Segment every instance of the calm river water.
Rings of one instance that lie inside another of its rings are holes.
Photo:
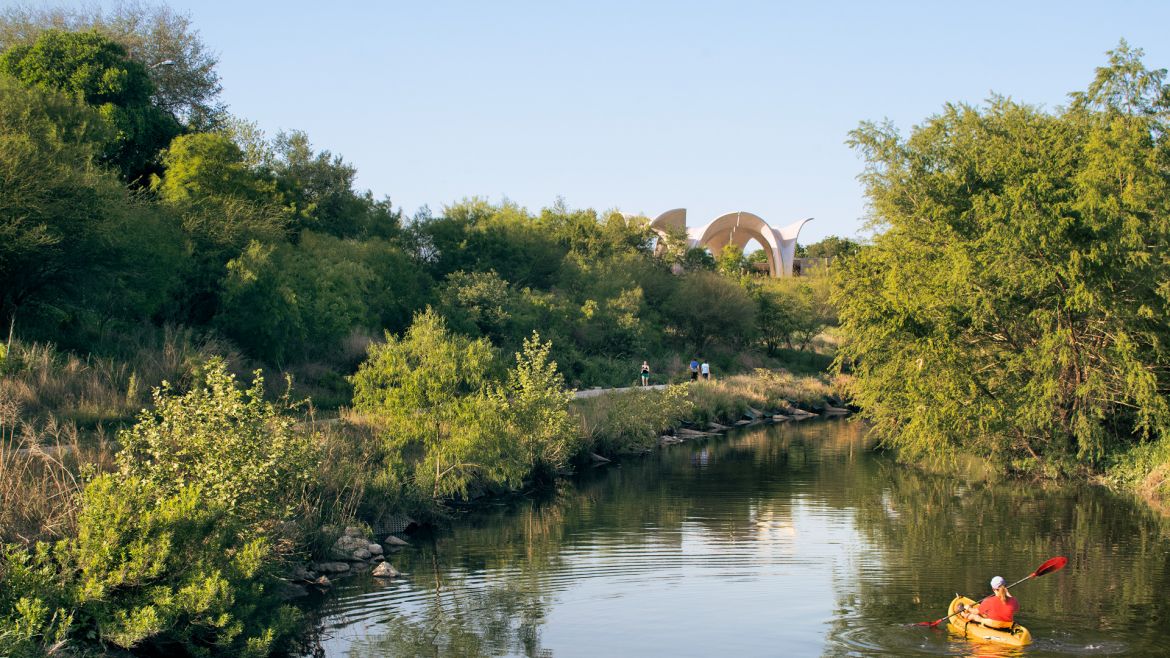
[[[367,575],[345,579],[310,605],[319,617],[320,656],[734,656],[1087,655],[1170,656],[1170,541],[1167,523],[1138,502],[1100,488],[988,479],[978,470],[940,476],[897,464],[871,447],[859,423],[830,420],[752,428],[729,436],[682,444],[591,471],[549,492],[458,515],[451,527],[414,534],[410,546],[388,558],[406,576],[382,583]],[[940,628],[902,626],[941,618],[954,593],[983,596],[993,575],[1019,581],[1054,555],[1069,558],[1066,569],[1024,583],[1012,590],[1023,606],[1016,619],[1031,630],[1036,642],[1023,650],[968,643]]]

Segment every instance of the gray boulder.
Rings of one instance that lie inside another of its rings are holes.
[[[393,568],[388,562],[382,562],[373,570],[372,575],[379,577],[393,578],[402,574]]]
[[[390,546],[409,546],[409,543],[397,537],[390,535],[385,538],[383,544]]]
[[[303,564],[293,564],[288,571],[288,577],[290,581],[307,582],[312,582],[317,578],[317,574],[309,570]]]
[[[313,570],[322,573],[342,573],[350,570],[350,565],[343,562],[321,562],[313,564]]]
[[[336,559],[354,561],[359,561],[368,559],[371,555],[369,548],[370,543],[364,537],[355,537],[347,535],[339,538],[335,543],[332,549],[332,557]]]
[[[281,596],[286,600],[300,597],[307,596],[309,592],[306,588],[300,585],[286,582],[281,584],[280,591]]]

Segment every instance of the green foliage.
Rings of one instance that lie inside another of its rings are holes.
[[[807,276],[776,279],[771,278],[749,279],[746,283],[756,304],[756,327],[771,356],[775,356],[781,345],[794,349],[794,342],[802,352],[812,339],[819,335],[827,327],[836,322],[836,314],[830,300],[831,291],[829,278],[819,270]]]
[[[243,151],[227,137],[212,133],[198,133],[176,137],[162,155],[162,162],[167,168],[166,179],[154,178],[153,187],[166,202],[177,203],[211,197],[226,197],[260,203],[277,198],[275,179],[266,178],[245,166]]]
[[[133,428],[119,433],[118,439],[124,449],[117,455],[121,472],[126,477],[139,479],[165,496],[198,484],[203,499],[223,506],[229,514],[248,523],[287,517],[293,493],[307,484],[317,461],[311,437],[292,431],[292,421],[279,415],[273,404],[263,401],[263,381],[258,370],[251,388],[242,393],[218,357],[209,362],[204,373],[205,385],[180,396],[173,395],[166,383],[154,392],[154,411],[144,411]]]
[[[541,344],[537,336],[525,341],[515,367],[504,377],[489,341],[451,333],[438,313],[430,309],[418,314],[412,327],[400,338],[388,334],[386,344],[370,346],[370,357],[353,377],[356,410],[376,415],[384,425],[383,436],[390,479],[398,485],[398,495],[410,497],[409,489],[436,498],[463,497],[474,488],[514,487],[531,475],[548,475],[563,467],[577,451],[577,431],[566,410],[572,396],[564,391],[564,380],[549,357],[551,343]]]
[[[873,245],[835,266],[842,323],[848,337],[840,355],[856,362],[855,395],[890,443],[913,455],[940,454],[954,445],[1052,473],[1101,464],[1104,456],[1142,441],[1166,442],[1170,421],[1168,365],[1170,290],[1164,283],[1170,258],[1170,200],[1165,173],[1169,158],[1160,124],[1166,91],[1159,72],[1147,72],[1124,42],[1088,93],[1074,96],[1074,106],[1050,114],[996,96],[983,108],[950,105],[903,140],[891,126],[866,123],[852,133],[851,142],[869,161],[864,178],[878,232]]]
[[[524,209],[507,200],[497,207],[478,197],[472,197],[450,206],[446,206],[442,217],[431,217],[428,213],[417,216],[406,237],[420,260],[425,263],[435,280],[441,280],[453,272],[496,272],[504,279],[518,286],[548,286],[566,251],[539,227],[539,223]]]
[[[714,258],[706,248],[700,247],[694,247],[687,250],[681,264],[684,270],[693,271],[708,271],[713,272],[717,270],[717,264]]]
[[[40,542],[31,552],[13,545],[5,546],[0,554],[0,644],[6,657],[19,658],[45,656],[52,649],[67,642],[74,623],[74,617],[69,608],[69,592],[62,584],[52,560],[49,545]]]
[[[449,275],[446,282],[439,288],[440,310],[454,331],[474,336],[487,336],[497,341],[505,334],[511,304],[508,282],[503,280],[493,271],[482,273],[465,273],[461,271]]]
[[[215,69],[219,59],[199,38],[198,30],[192,30],[190,14],[179,14],[166,5],[151,5],[136,1],[115,3],[107,12],[99,5],[83,5],[79,7],[14,5],[0,12],[0,51],[22,45],[31,46],[47,31],[58,30],[81,33],[94,32],[121,45],[130,58],[143,63],[156,88],[152,98],[153,103],[192,129],[199,129],[223,113],[216,99],[221,89]]]
[[[745,256],[741,248],[733,244],[728,244],[723,247],[717,260],[717,271],[724,276],[733,277],[737,279],[742,276],[754,272],[754,268],[751,261]]]
[[[683,385],[673,385],[664,390],[634,389],[624,393],[603,395],[585,399],[577,403],[577,411],[583,418],[584,431],[590,443],[590,449],[604,455],[610,455],[641,452],[657,444],[659,433],[676,424],[680,419],[691,418],[694,406],[688,399],[688,388]]]
[[[716,274],[701,271],[685,275],[669,303],[669,316],[677,331],[691,344],[701,351],[713,340],[725,340],[733,344],[744,341],[754,330],[756,308],[747,293],[737,282]]]
[[[202,376],[208,385],[180,397],[167,395],[167,386],[155,391],[155,411],[144,411],[134,428],[119,433],[118,474],[102,474],[87,483],[81,496],[75,536],[50,547],[41,543],[32,554],[10,547],[0,563],[0,621],[6,629],[4,639],[19,652],[35,654],[66,643],[110,645],[127,649],[182,646],[190,655],[268,655],[299,629],[299,613],[281,603],[272,569],[276,556],[266,530],[289,516],[290,502],[310,483],[318,453],[311,437],[292,433],[290,422],[265,401],[259,372],[246,401],[220,360],[212,358]]]
[[[273,247],[254,242],[237,258],[228,263],[221,309],[219,319],[225,331],[252,352],[272,362],[282,363],[289,357],[300,357],[309,346],[335,343],[356,328],[366,326],[375,273],[361,261],[361,254],[331,253],[335,238],[306,234],[299,248],[284,244]]]
[[[127,649],[182,646],[190,655],[267,656],[298,630],[300,614],[282,603],[277,589],[279,582],[269,573],[270,549],[265,538],[248,538],[224,504],[208,500],[198,483],[166,495],[142,479],[104,474],[89,482],[84,492],[77,537],[54,545],[38,544],[32,553],[9,546],[3,556],[4,579],[0,579],[0,633],[12,655],[50,655],[64,646],[110,645]]]
[[[568,406],[574,397],[571,391],[566,391],[563,377],[557,370],[557,364],[549,359],[552,342],[541,344],[538,335],[534,334],[532,338],[524,340],[523,351],[515,355],[517,364],[509,373],[507,384],[498,390],[497,396],[506,408],[504,433],[515,442],[516,458],[530,473],[540,476],[551,477],[579,452],[580,440],[577,424],[568,412]]]
[[[401,339],[387,333],[385,344],[371,346],[368,359],[353,377],[355,408],[362,413],[376,414],[387,423],[385,438],[390,452],[397,454],[412,446],[422,447],[425,455],[413,477],[434,498],[463,495],[480,470],[487,471],[493,467],[490,458],[499,457],[498,437],[492,426],[499,418],[498,402],[489,393],[496,367],[492,346],[484,339],[474,340],[458,334],[450,334],[442,317],[429,308],[416,316],[413,324]],[[509,472],[502,474],[505,480],[515,476]]]
[[[129,207],[126,192],[113,177],[90,166],[94,150],[92,142],[104,133],[90,124],[100,123],[92,112],[59,93],[22,89],[7,78],[0,78],[0,201],[5,219],[0,224],[0,319],[7,323],[19,308],[43,301],[100,272],[113,261],[119,228],[124,228]]]
[[[63,546],[64,554],[57,557],[77,573],[75,582],[70,583],[81,638],[91,629],[97,640],[125,648],[178,642],[194,655],[266,655],[296,629],[300,614],[280,603],[276,579],[269,573],[270,549],[265,538],[248,539],[222,495],[194,481],[183,487],[158,487],[134,476],[103,475],[86,486],[77,539]]]
[[[50,30],[45,32],[32,45],[18,45],[8,49],[0,58],[0,74],[14,77],[24,85],[48,91],[61,91],[74,95],[93,107],[114,131],[114,136],[105,144],[103,158],[119,170],[126,180],[134,181],[141,177],[158,152],[179,132],[179,126],[168,114],[151,103],[154,87],[144,65],[128,58],[124,47],[94,32],[65,32]]]
[[[861,245],[847,238],[840,238],[836,236],[829,236],[818,242],[807,246],[803,257],[818,258],[839,257],[843,256],[847,257],[855,254],[860,250]]]

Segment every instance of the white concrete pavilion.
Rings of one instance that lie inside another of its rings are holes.
[[[664,212],[652,220],[650,226],[659,233],[665,235],[666,229],[685,230],[688,238],[688,247],[706,247],[717,259],[725,245],[733,244],[742,249],[753,239],[762,246],[767,256],[770,276],[792,276],[796,244],[799,233],[804,224],[814,218],[804,219],[781,229],[772,228],[761,218],[749,212],[732,212],[719,216],[704,226],[697,228],[686,228],[686,209],[680,208]]]

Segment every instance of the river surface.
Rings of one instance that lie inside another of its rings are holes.
[[[590,471],[551,490],[457,514],[451,526],[413,534],[410,547],[387,557],[406,576],[381,582],[367,574],[337,581],[333,590],[306,604],[318,620],[318,656],[671,656],[934,656],[1170,655],[1170,538],[1166,521],[1139,501],[1090,485],[1058,485],[999,478],[973,465],[939,474],[897,464],[867,441],[861,423],[829,420],[765,426],[658,450]],[[1014,583],[1054,556],[1068,557],[1067,568],[1026,582],[1011,590],[1023,606],[1015,619],[1031,630],[1036,642],[1021,650],[969,642],[940,628],[904,625],[941,618],[955,593],[984,597],[995,574]]]

